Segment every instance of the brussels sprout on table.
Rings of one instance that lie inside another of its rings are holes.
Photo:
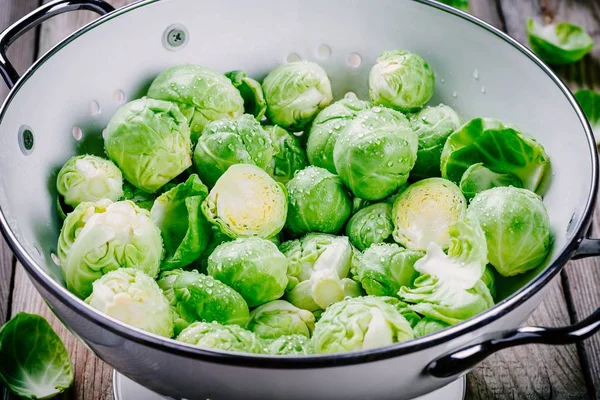
[[[426,107],[419,112],[410,116],[410,123],[413,130],[419,137],[419,142],[417,154],[417,160],[414,167],[410,173],[411,179],[422,179],[441,176],[440,165],[442,150],[447,139],[454,131],[460,127],[461,121],[457,113],[451,107],[444,105],[440,105],[435,107]]]
[[[450,326],[450,324],[446,323],[430,317],[426,317],[422,319],[413,327],[413,331],[416,338],[425,336],[442,330]]]
[[[81,203],[66,218],[60,233],[57,249],[58,259],[68,290],[81,298],[85,298],[92,293],[92,283],[110,271],[123,267],[129,267],[141,270],[151,277],[157,276],[163,253],[163,249],[160,231],[153,222],[148,211],[140,208],[130,201],[111,202],[108,198],[95,203]]]
[[[201,211],[201,204],[208,194],[208,189],[200,180],[197,175],[191,175],[187,181],[176,186],[156,199],[150,212],[153,220],[161,231],[165,250],[165,257],[161,264],[161,270],[169,270],[187,266],[200,257],[207,246],[210,233],[210,227]]]
[[[449,227],[465,215],[467,207],[466,200],[458,187],[450,181],[440,178],[429,178],[410,185],[396,200],[393,207],[392,215],[395,228],[393,234],[395,241],[412,250],[421,251],[426,251],[430,243],[434,243],[445,250],[450,244]]]
[[[597,144],[599,143],[600,137],[600,93],[592,90],[579,90],[574,95],[580,106],[584,112],[592,128]]]
[[[306,336],[298,334],[294,334],[290,335],[284,335],[272,340],[266,342],[266,353],[274,355],[307,355],[314,354],[314,351],[312,341]]]
[[[219,178],[202,205],[202,211],[210,223],[218,226],[221,231],[232,238],[257,236],[263,238],[269,238],[278,234],[285,224],[288,205],[285,187],[271,178],[265,171],[253,165],[247,164],[237,164],[232,166]]]
[[[326,169],[333,174],[337,173],[333,157],[334,147],[340,133],[346,126],[351,121],[356,118],[359,112],[372,108],[371,103],[354,98],[344,98],[328,106],[318,114],[312,123],[308,135],[306,151],[311,165],[317,166]]]
[[[349,218],[352,204],[350,196],[337,175],[332,174],[325,169],[314,166],[310,166],[297,172],[293,179],[288,182],[286,186],[288,193],[288,209],[287,218],[285,223],[286,229],[296,235],[312,232],[337,233],[343,226]]]
[[[196,170],[201,179],[210,186],[214,186],[218,179],[234,164],[253,164],[264,170],[268,169],[272,163],[273,153],[270,137],[260,124],[251,116],[246,114],[234,120],[223,120],[211,122],[207,124],[194,150],[194,162]]]
[[[367,296],[368,297],[352,298],[333,304],[325,310],[316,325],[313,337],[313,342],[316,353],[336,353],[348,351],[363,350],[387,345],[414,338],[411,326],[401,313],[389,302],[396,299],[383,297]]]
[[[246,114],[252,114],[259,122],[266,112],[266,103],[261,84],[255,80],[249,77],[247,73],[239,70],[236,70],[225,73],[225,75],[239,91],[244,101],[244,109]]]
[[[106,152],[110,159],[115,162],[129,182],[138,188],[150,193],[155,192],[168,182],[186,170],[192,164],[190,132],[186,119],[175,104],[165,101],[143,98],[126,104],[117,111],[110,121],[103,135]]]
[[[306,128],[319,112],[330,104],[333,98],[330,81],[324,69],[316,63],[300,61],[281,65],[272,70],[263,81],[263,90],[267,105],[266,115],[271,122],[291,131],[302,131]]]
[[[370,96],[374,104],[396,109],[403,112],[416,111],[426,104],[434,94],[435,77],[434,72],[425,60],[420,56],[405,50],[396,50],[383,52],[370,72],[369,77]]]
[[[263,127],[270,137],[273,148],[273,156],[268,171],[273,178],[278,182],[285,184],[293,178],[296,172],[305,168],[308,164],[306,154],[300,142],[299,138],[280,127],[275,125]]]
[[[478,221],[485,234],[487,241],[488,257],[490,262],[501,275],[505,277],[523,273],[540,265],[546,258],[550,250],[550,219],[547,211],[540,197],[529,190],[511,187],[500,187],[481,192],[472,200],[467,213]]]
[[[498,120],[489,118],[475,118],[468,122],[448,137],[442,152],[441,163],[442,176],[458,184],[466,170],[473,164],[482,163],[485,167],[498,174],[514,174],[521,182],[523,187],[532,191],[538,190],[541,182],[550,165],[549,159],[542,145],[531,136],[521,133],[517,128],[509,126]]]
[[[355,196],[368,200],[380,200],[391,194],[407,182],[408,176],[416,161],[418,144],[418,137],[412,130],[406,117],[400,112],[380,107],[375,107],[371,109],[359,112],[356,118],[348,123],[337,139],[334,149],[334,163],[340,177],[346,186],[352,191]]]
[[[90,296],[85,300],[89,305],[114,318],[133,326],[158,335],[170,338],[173,334],[173,315],[170,309],[168,301],[154,279],[139,270],[132,268],[121,268],[108,273],[93,283],[93,290]]]
[[[497,187],[512,186],[520,188],[522,187],[522,182],[517,176],[511,173],[502,174],[496,173],[485,167],[483,163],[478,163],[470,166],[464,173],[460,181],[460,188],[467,199],[470,200],[480,192]]]
[[[543,26],[529,17],[527,24],[527,36],[532,50],[543,60],[550,64],[559,65],[575,63],[581,59],[593,49],[594,43],[592,39],[581,27],[564,22]]]
[[[401,286],[406,286],[410,287],[419,274],[414,268],[414,264],[424,255],[421,253],[405,249],[395,244],[382,243],[373,245],[367,249],[359,257],[353,272],[367,294],[379,296],[395,296]]]
[[[244,101],[240,93],[226,76],[222,74],[201,66],[193,65],[182,65],[167,69],[160,73],[152,83],[148,91],[148,97],[171,102],[177,105],[185,117],[190,129],[192,142],[196,142],[207,124],[212,121],[229,118],[236,118],[244,114]]]
[[[352,216],[346,227],[346,234],[349,238],[352,244],[360,250],[363,251],[373,244],[385,242],[391,236],[393,231],[392,206],[387,203],[377,203],[364,208]]]
[[[298,308],[286,301],[282,300],[275,300],[255,308],[250,315],[250,319],[247,324],[246,328],[253,332],[262,339],[273,339],[287,335],[301,335],[309,338],[314,330],[315,318],[313,314],[306,310]]]
[[[73,156],[63,165],[58,174],[56,186],[59,194],[63,197],[66,204],[74,207],[83,202],[94,202],[106,198],[112,201],[118,201],[123,195],[123,179],[122,174],[118,167],[111,161],[92,155]]]
[[[263,353],[263,346],[260,339],[253,333],[237,325],[221,325],[216,322],[195,322],[182,331],[177,337],[178,341],[194,345],[200,347],[223,350],[258,354]]]

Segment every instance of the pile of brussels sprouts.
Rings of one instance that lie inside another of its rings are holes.
[[[279,65],[260,83],[239,70],[224,74],[196,65],[175,66],[159,74],[144,97],[126,104],[116,112],[103,134],[106,157],[79,155],[68,160],[57,175],[58,205],[64,220],[58,244],[58,262],[69,290],[103,313],[148,332],[206,348],[278,355],[333,353],[373,348],[427,335],[470,318],[494,306],[496,280],[524,273],[542,264],[550,251],[549,216],[537,192],[550,163],[542,146],[517,128],[495,119],[477,118],[464,122],[449,105],[426,106],[434,93],[434,72],[421,56],[400,50],[383,53],[369,74],[370,102],[351,96],[334,102],[329,77],[319,65],[307,61]]]

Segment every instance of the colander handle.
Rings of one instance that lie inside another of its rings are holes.
[[[9,88],[13,87],[20,77],[18,73],[6,56],[6,52],[12,43],[26,32],[52,17],[66,12],[78,10],[86,10],[93,11],[101,15],[114,11],[114,7],[102,0],[54,0],[42,6],[31,12],[10,26],[0,33],[0,74]]]
[[[454,377],[471,369],[490,355],[500,350],[518,345],[531,344],[562,345],[572,344],[585,339],[600,330],[600,307],[588,317],[573,325],[564,327],[554,328],[527,326],[512,330],[492,333],[485,336],[480,342],[460,348],[442,356],[429,364],[426,368],[426,372],[435,377],[442,378]],[[583,238],[572,259],[582,258],[600,255],[600,239]]]

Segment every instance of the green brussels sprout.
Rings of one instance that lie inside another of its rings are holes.
[[[298,334],[293,334],[291,335],[283,335],[273,340],[267,341],[266,350],[268,354],[277,355],[306,355],[315,354],[311,340],[306,336]]]
[[[94,308],[108,315],[125,323],[144,330],[154,334],[170,338],[173,334],[173,318],[168,301],[154,279],[137,269],[131,268],[121,268],[109,272],[93,283],[93,290],[91,294],[85,301]]]
[[[184,271],[180,269],[166,271],[161,274],[158,284],[168,301],[175,315],[175,333],[180,332],[190,324],[197,321],[214,321],[228,325],[233,324],[245,326],[249,318],[249,311],[248,306],[242,296],[233,289],[212,277],[193,271]]]
[[[65,163],[58,173],[56,186],[59,194],[64,197],[64,202],[70,206],[74,207],[83,202],[94,202],[106,198],[112,201],[118,201],[123,195],[123,180],[122,173],[113,162],[93,155],[82,155],[72,157]]]
[[[403,112],[408,112],[418,110],[430,100],[434,93],[435,77],[434,72],[425,60],[420,56],[405,50],[397,50],[383,52],[370,72],[369,77],[370,96],[374,104],[396,109]]]
[[[333,98],[330,81],[324,69],[315,63],[309,62],[295,62],[281,65],[272,70],[263,81],[263,89],[267,105],[266,115],[271,122],[291,131],[303,131],[319,112],[330,104]]]
[[[139,269],[151,277],[156,277],[163,254],[162,241],[160,231],[153,222],[148,211],[139,208],[129,201],[111,202],[108,198],[95,203],[81,203],[66,218],[60,233],[57,248],[58,261],[68,290],[80,298],[87,298],[92,293],[92,283],[110,271],[123,267],[129,267]]]
[[[269,238],[278,234],[285,224],[288,205],[285,186],[275,181],[264,171],[256,166],[247,164],[238,164],[230,167],[221,177],[212,189],[202,205],[202,211],[210,223],[217,225],[222,232],[233,238],[257,236],[263,238]]]
[[[584,112],[590,124],[595,136],[597,145],[599,144],[600,136],[600,93],[592,90],[579,90],[574,95],[580,106]]]
[[[309,338],[314,330],[315,318],[313,314],[306,310],[298,308],[286,301],[282,300],[275,300],[255,308],[250,315],[250,319],[247,324],[246,328],[253,332],[262,339],[274,339],[286,335],[298,334]]]
[[[348,351],[363,350],[384,346],[414,338],[413,331],[409,323],[393,305],[387,302],[391,298],[369,296],[368,297],[352,298],[333,304],[324,311],[320,319],[316,324],[313,338],[313,342],[316,353],[336,353]]]
[[[254,115],[254,116],[259,122],[266,112],[266,103],[261,84],[255,80],[249,77],[247,73],[239,70],[236,70],[225,73],[225,75],[239,91],[243,99],[245,113]]]
[[[464,173],[460,181],[460,188],[467,199],[470,200],[478,193],[495,187],[512,186],[520,188],[522,187],[522,182],[517,176],[511,173],[503,174],[496,173],[485,167],[483,163],[478,163],[470,166]]]
[[[116,112],[110,121],[103,135],[106,154],[117,164],[126,179],[139,189],[152,193],[183,172],[192,165],[190,134],[186,119],[176,106],[169,102],[144,98],[127,103]]]
[[[187,181],[176,186],[158,197],[155,201],[150,212],[152,218],[160,230],[165,250],[165,257],[161,264],[161,270],[169,270],[186,266],[190,264],[200,257],[206,248],[208,243],[210,232],[210,227],[201,211],[201,204],[208,194],[208,189],[195,174],[189,177]]]
[[[450,325],[444,322],[429,317],[425,317],[418,322],[416,326],[413,327],[413,331],[416,338],[422,337],[442,330],[450,326]]]
[[[335,144],[340,133],[346,126],[351,121],[356,118],[360,111],[366,110],[371,108],[371,103],[354,98],[345,98],[330,105],[318,114],[312,123],[309,131],[306,151],[310,164],[326,169],[333,174],[337,174],[333,156]]]
[[[368,200],[362,199],[357,197],[353,197],[352,204],[351,215],[354,215],[363,209],[367,207],[372,204],[372,202]]]
[[[454,131],[460,127],[461,121],[457,113],[451,107],[444,105],[440,105],[436,107],[426,107],[419,112],[410,116],[410,123],[413,130],[419,137],[419,141],[416,164],[410,173],[411,178],[416,180],[441,176],[440,161],[443,147],[447,139]]]
[[[215,278],[239,292],[251,308],[279,298],[283,295],[288,283],[287,271],[288,267],[288,260],[278,249],[276,245],[268,240],[256,237],[242,238],[220,244],[208,258],[208,273]]]
[[[286,228],[295,235],[300,235],[311,232],[338,233],[350,216],[352,203],[350,197],[338,176],[332,174],[325,169],[314,166],[310,166],[298,172],[286,185],[288,193],[288,208],[287,219],[285,223]]]
[[[481,279],[488,288],[493,299],[497,298],[496,297],[496,277],[494,271],[494,269],[488,265],[485,270],[483,275],[482,275]]]
[[[221,325],[215,322],[195,322],[182,331],[177,337],[178,341],[201,347],[222,350],[251,353],[259,354],[263,352],[262,344],[259,338],[253,333],[237,325]]]
[[[0,380],[15,396],[11,396],[3,389],[4,398],[33,399],[49,399],[67,390],[73,383],[73,371],[69,354],[64,344],[47,320],[39,315],[19,312],[0,328]]]
[[[381,243],[385,241],[392,235],[393,229],[392,206],[387,203],[377,203],[364,208],[351,217],[346,227],[346,234],[353,245],[362,251],[377,243]]]
[[[442,176],[458,184],[469,166],[478,163],[483,163],[485,167],[496,173],[503,174],[512,173],[520,179],[523,187],[532,191],[536,191],[550,165],[549,159],[542,145],[537,142],[533,137],[524,134],[515,128],[507,125],[496,119],[482,118],[477,118],[468,122],[449,136],[442,152],[441,163]]]
[[[339,175],[342,180],[355,196],[368,200],[380,200],[391,194],[407,182],[408,176],[416,161],[418,144],[418,137],[412,130],[405,116],[399,112],[390,109],[375,107],[369,110],[362,111],[340,133],[334,148],[334,163]]]
[[[408,187],[396,200],[393,207],[392,214],[395,228],[393,234],[395,241],[412,250],[425,251],[431,242],[435,243],[443,249],[447,248],[450,243],[448,232],[450,226],[462,218],[466,214],[467,203],[460,189],[453,183],[441,178],[429,178],[415,183]]]
[[[219,73],[204,67],[195,65],[181,65],[164,70],[152,83],[148,91],[148,97],[175,103],[186,118],[190,128],[192,141],[196,142],[208,122],[229,118],[235,118],[241,116],[244,112],[244,101],[239,92],[225,75]]]
[[[199,139],[194,151],[194,163],[199,176],[205,182],[212,187],[223,174],[234,164],[253,164],[264,170],[268,169],[272,162],[273,156],[273,150],[269,136],[259,123],[251,116],[246,114],[234,120],[221,120],[208,123]]]
[[[347,294],[347,290],[352,288],[344,284],[343,279],[348,276],[353,255],[353,250],[348,238],[325,234],[311,233],[298,240],[294,240],[283,243],[279,248],[289,261],[289,266],[288,270],[289,280],[286,296],[288,301],[297,307],[311,311],[325,309],[331,304],[342,300]]]
[[[427,317],[452,325],[459,323],[487,310],[493,306],[494,302],[489,290],[481,280],[477,281],[474,286],[468,289],[455,284],[457,282],[444,280],[430,274],[424,274],[415,279],[414,288],[402,287],[398,294],[401,299],[409,303],[414,303],[410,306],[414,311]],[[318,323],[315,334],[318,328]]]
[[[382,243],[371,245],[358,259],[354,273],[363,287],[367,294],[379,296],[395,296],[401,286],[411,286],[413,282],[419,274],[414,268],[415,262],[424,256],[421,253],[405,249],[395,244]]]
[[[275,125],[263,127],[270,137],[273,148],[273,156],[271,164],[268,169],[271,176],[278,182],[286,184],[293,178],[296,172],[305,168],[308,164],[306,154],[300,142],[300,139],[294,135],[289,133],[284,129]]]
[[[502,276],[512,276],[523,273],[540,265],[548,256],[550,249],[550,221],[548,213],[540,197],[525,189],[510,187],[499,187],[479,193],[472,201],[468,210],[468,215],[477,219],[486,236],[489,261]]]
[[[527,36],[532,50],[547,63],[555,65],[561,65],[574,63],[580,60],[594,48],[594,42],[590,36],[579,26],[564,22],[543,26],[529,17],[527,24]]]

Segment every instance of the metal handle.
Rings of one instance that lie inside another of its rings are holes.
[[[479,343],[466,346],[445,355],[432,362],[426,367],[426,371],[434,377],[445,378],[456,376],[473,368],[480,362],[492,354],[500,350],[518,345],[531,344],[563,345],[575,343],[585,339],[600,330],[600,307],[587,318],[571,326],[556,328],[550,328],[529,326],[507,331],[492,333]],[[584,238],[575,252],[573,258],[574,259],[600,255],[600,239]]]
[[[20,77],[15,69],[6,56],[6,51],[13,42],[26,32],[52,17],[66,12],[78,10],[86,10],[93,11],[101,15],[104,15],[114,11],[114,7],[102,0],[54,0],[38,8],[25,16],[10,26],[0,33],[0,74],[9,88],[13,87]]]

